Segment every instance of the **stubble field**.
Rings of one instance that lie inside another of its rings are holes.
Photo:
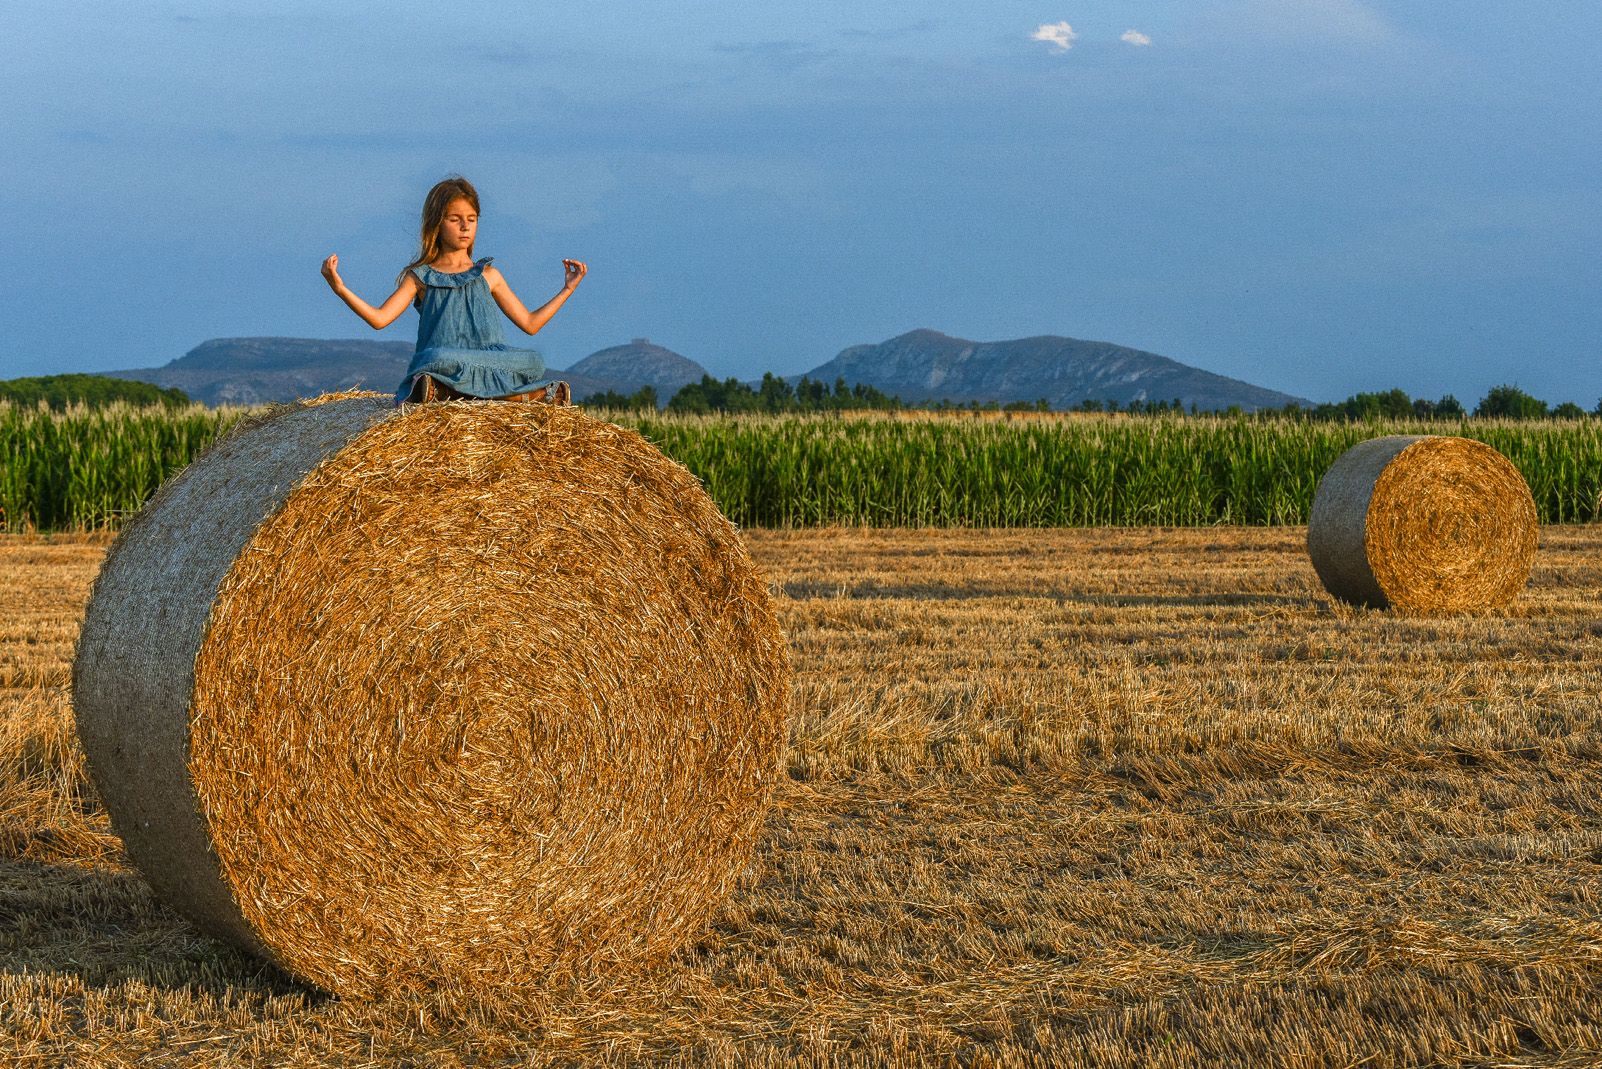
[[[772,580],[797,667],[792,743],[768,829],[744,883],[705,936],[654,972],[606,989],[545,995],[514,1006],[362,1005],[330,1000],[203,938],[158,905],[128,868],[87,783],[72,732],[68,679],[72,645],[103,541],[0,537],[0,1065],[917,1065],[1591,1065],[1602,1061],[1602,894],[1602,527],[1547,528],[1529,592],[1512,610],[1478,617],[1411,619],[1332,605],[1305,560],[1301,528],[978,531],[750,531],[750,544]]]

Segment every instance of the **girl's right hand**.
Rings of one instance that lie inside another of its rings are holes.
[[[332,289],[337,290],[341,284],[341,280],[337,270],[338,262],[337,253],[327,257],[323,262],[321,268],[321,273]]]

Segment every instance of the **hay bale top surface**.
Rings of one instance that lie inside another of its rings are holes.
[[[635,434],[571,409],[477,401],[408,407],[387,416],[359,397],[294,411],[242,431],[264,445],[297,419],[352,423],[355,435],[291,481],[280,502],[231,553],[193,659],[193,681],[167,680],[183,694],[186,783],[242,927],[281,966],[334,992],[359,994],[450,985],[479,991],[508,989],[556,975],[602,973],[661,956],[693,933],[732,886],[757,832],[783,744],[789,672],[787,653],[763,583],[734,530],[691,475]],[[144,776],[116,755],[90,753],[97,780]],[[270,463],[273,449],[218,451],[225,466]],[[165,831],[120,826],[135,859]],[[152,747],[173,746],[171,723],[145,731]],[[96,717],[96,697],[85,694],[79,716]],[[204,545],[164,549],[204,558]],[[170,535],[171,524],[134,525]]]
[[[1318,486],[1308,532],[1310,555],[1324,585],[1336,597],[1357,604],[1423,614],[1499,608],[1509,604],[1526,585],[1539,538],[1534,499],[1518,470],[1496,449],[1475,440],[1444,436],[1386,436],[1357,444],[1334,463]]]

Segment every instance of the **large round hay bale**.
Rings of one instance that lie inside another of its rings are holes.
[[[1514,599],[1527,583],[1537,545],[1538,525],[1534,500],[1518,469],[1497,450],[1478,441],[1448,436],[1387,436],[1359,443],[1336,460],[1318,485],[1308,528],[1308,550],[1323,585],[1334,596],[1354,604],[1419,612],[1445,612],[1504,606]]]
[[[384,400],[353,398],[293,408],[232,434],[165,488],[116,540],[94,586],[74,667],[76,713],[92,773],[131,859],[166,900],[201,926],[328,990],[354,996],[452,987],[484,992],[614,971],[659,957],[694,933],[735,882],[758,832],[785,741],[788,654],[764,585],[733,528],[693,477],[634,433],[568,409],[487,401],[393,408]]]

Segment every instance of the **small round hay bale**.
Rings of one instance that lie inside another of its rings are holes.
[[[784,743],[790,665],[766,588],[733,529],[692,475],[635,434],[568,408],[485,401],[403,407],[356,397],[286,410],[229,436],[158,495],[112,546],[92,593],[74,667],[76,715],[92,773],[132,860],[164,898],[203,927],[330,991],[362,996],[442,988],[482,992],[611,972],[658,958],[693,934],[735,882],[758,832]]]
[[[1493,447],[1469,439],[1443,436],[1387,436],[1359,443],[1335,461],[1318,485],[1308,528],[1308,550],[1323,585],[1334,597],[1355,604],[1425,613],[1501,607],[1511,602],[1527,583],[1537,545],[1538,525],[1534,500],[1519,470]]]

